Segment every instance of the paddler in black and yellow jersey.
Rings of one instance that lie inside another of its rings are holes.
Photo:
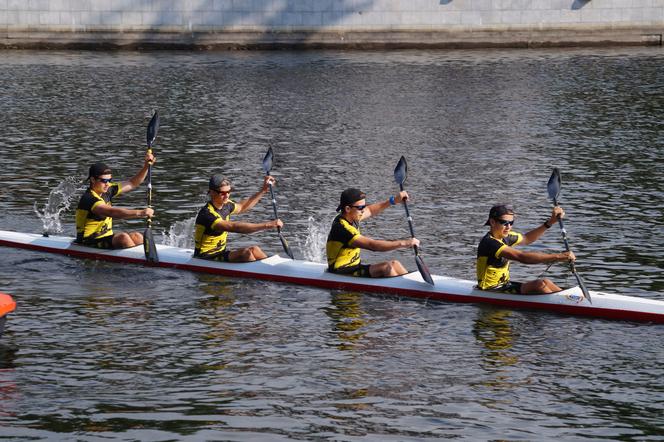
[[[218,173],[210,178],[208,192],[210,199],[197,215],[194,236],[195,244],[194,257],[206,259],[230,262],[249,262],[266,258],[267,256],[257,245],[230,251],[227,247],[227,236],[228,232],[242,233],[247,234],[269,229],[283,228],[283,223],[280,219],[256,223],[230,221],[231,215],[244,213],[253,208],[256,204],[269,189],[270,184],[275,185],[274,177],[266,176],[261,190],[243,201],[235,202],[230,199],[232,188],[231,182]]]
[[[527,264],[549,263],[559,261],[575,261],[575,256],[571,251],[558,253],[527,252],[516,249],[516,245],[528,245],[540,238],[544,232],[557,222],[558,217],[564,217],[564,212],[562,208],[557,206],[553,209],[550,218],[536,228],[523,235],[511,230],[515,220],[515,213],[512,205],[500,204],[492,207],[486,225],[490,226],[490,231],[481,239],[477,253],[477,272],[478,288],[485,290],[492,290],[518,294],[539,294],[555,292],[562,289],[546,277],[524,282],[515,282],[510,280],[509,265],[512,260]]]
[[[373,264],[365,264],[361,262],[360,249],[384,252],[404,248],[419,246],[419,240],[412,238],[396,240],[378,240],[361,235],[359,228],[360,221],[377,215],[390,206],[402,202],[408,198],[407,192],[403,191],[383,202],[366,205],[366,195],[357,188],[349,188],[342,192],[337,210],[340,214],[334,219],[327,239],[326,248],[328,267],[329,272],[361,277],[384,277],[397,276],[408,273],[406,269],[399,261],[395,260]]]
[[[88,246],[105,249],[117,249],[128,248],[143,244],[143,235],[138,231],[124,232],[114,232],[112,228],[113,219],[126,219],[151,217],[154,213],[153,208],[135,209],[129,209],[112,206],[114,198],[138,188],[146,177],[149,165],[155,162],[155,156],[151,153],[146,153],[143,167],[136,175],[127,181],[113,182],[111,167],[103,163],[95,163],[90,167],[88,179],[90,183],[88,188],[81,197],[76,210],[76,243]]]

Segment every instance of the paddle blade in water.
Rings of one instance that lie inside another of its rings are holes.
[[[558,168],[554,168],[551,176],[548,182],[547,187],[549,198],[557,202],[561,187],[561,180],[560,173]]]
[[[419,271],[423,279],[428,283],[432,285],[434,285],[434,283],[430,273],[427,266],[425,264],[422,259],[419,255],[416,255],[416,256],[415,260]]]
[[[159,116],[156,110],[150,121],[147,128],[147,144],[148,148],[151,148],[156,138],[159,127]]]
[[[144,241],[143,243],[145,255],[147,261],[155,264],[159,262],[159,260],[157,252],[156,245],[154,241],[152,231],[150,227],[145,229],[144,236]]]
[[[271,147],[270,146],[263,160],[263,169],[266,175],[269,175],[272,167],[273,159],[273,151]]]
[[[394,171],[394,176],[396,183],[402,186],[406,180],[407,176],[407,165],[406,160],[404,156],[402,156],[399,161]]]

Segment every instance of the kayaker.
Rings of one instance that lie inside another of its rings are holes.
[[[359,227],[360,221],[376,216],[389,207],[402,202],[408,198],[407,192],[403,191],[385,201],[366,205],[366,194],[355,188],[348,188],[342,192],[339,205],[336,210],[341,213],[335,217],[327,239],[326,249],[329,272],[360,277],[382,277],[397,276],[409,273],[399,261],[395,260],[373,264],[365,264],[361,262],[360,249],[384,252],[404,248],[419,246],[419,240],[413,238],[394,240],[378,240],[361,235]]]
[[[219,174],[214,174],[209,181],[208,192],[210,199],[197,215],[194,234],[195,246],[194,257],[227,262],[249,262],[266,258],[267,256],[257,245],[230,251],[227,247],[227,236],[228,232],[242,233],[247,234],[269,229],[283,228],[283,223],[280,219],[256,223],[230,221],[230,216],[247,212],[253,208],[256,204],[269,189],[270,184],[274,185],[276,181],[270,176],[265,177],[261,190],[250,197],[239,202],[235,202],[230,199],[232,188],[231,182]]]
[[[546,277],[524,282],[510,281],[509,266],[511,260],[526,264],[536,264],[575,260],[573,252],[548,253],[520,251],[514,247],[518,245],[527,245],[534,242],[560,218],[564,217],[565,212],[561,207],[557,206],[553,208],[550,218],[542,224],[524,235],[513,231],[512,227],[515,220],[515,211],[511,205],[499,204],[492,207],[485,225],[490,226],[490,230],[482,239],[479,244],[477,254],[477,272],[478,288],[485,290],[495,290],[503,292],[519,294],[538,294],[556,292],[562,289]]]
[[[76,212],[76,242],[86,246],[104,249],[117,249],[128,248],[143,244],[143,234],[137,231],[125,232],[112,232],[112,219],[126,219],[151,217],[154,213],[153,208],[135,209],[129,209],[112,206],[114,198],[138,188],[146,177],[149,165],[154,163],[156,159],[152,153],[146,153],[143,166],[136,175],[126,181],[113,182],[111,168],[104,163],[96,163],[90,166],[88,175],[89,187],[83,194],[78,204]]]

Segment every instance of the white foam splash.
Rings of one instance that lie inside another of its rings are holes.
[[[56,233],[61,233],[63,230],[60,218],[61,213],[69,209],[72,203],[76,198],[85,188],[81,183],[79,177],[71,177],[66,178],[50,191],[48,201],[40,212],[36,201],[34,205],[34,210],[36,214],[42,222],[43,226],[43,230],[45,234]]]
[[[303,246],[300,244],[305,260],[315,262],[322,263],[326,263],[326,253],[325,249],[327,237],[327,222],[317,222],[313,216],[308,217],[307,235]]]
[[[175,247],[184,248],[194,248],[194,234],[196,215],[188,219],[179,221],[177,221],[171,225],[168,232],[165,232],[163,236],[163,244]]]

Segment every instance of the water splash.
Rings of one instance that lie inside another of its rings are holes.
[[[300,247],[306,260],[321,263],[326,263],[326,256],[325,249],[327,237],[327,222],[317,222],[313,216],[308,217],[307,236],[304,245],[299,244]]]
[[[194,248],[194,234],[196,215],[188,219],[175,222],[169,229],[169,231],[164,233],[163,238],[163,244],[175,247],[184,248]]]
[[[57,233],[61,233],[63,230],[60,218],[61,213],[68,210],[75,199],[85,188],[81,183],[80,178],[71,176],[64,179],[60,184],[50,191],[47,203],[40,212],[36,201],[34,205],[34,211],[42,222],[44,234]]]

